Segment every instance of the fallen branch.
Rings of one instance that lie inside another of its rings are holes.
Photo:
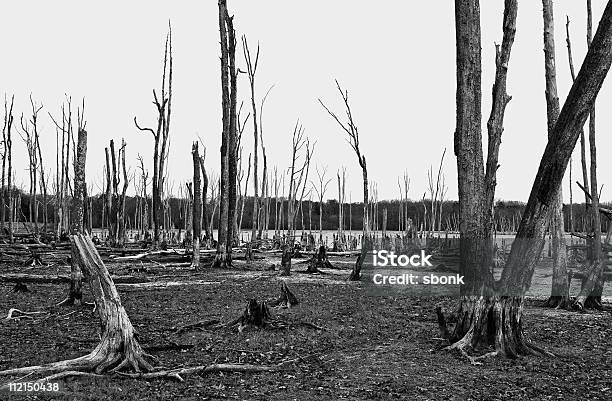
[[[0,282],[29,283],[57,284],[70,283],[71,280],[70,275],[42,275],[34,274],[14,273],[0,274]],[[131,276],[127,275],[128,276],[111,276],[114,283],[119,284],[121,283],[126,284],[147,283],[152,281],[148,278]]]
[[[256,373],[267,372],[274,372],[286,369],[291,364],[299,360],[299,358],[278,363],[277,365],[267,366],[247,364],[217,364],[205,365],[187,368],[180,368],[147,373],[127,373],[117,372],[120,376],[143,379],[166,378],[171,378],[183,382],[184,380],[181,376],[193,374],[220,372]]]
[[[29,312],[25,312],[18,309],[12,308],[10,308],[7,317],[4,319],[7,320],[25,318],[33,319],[32,315],[40,314],[44,314],[48,312],[41,311]],[[17,315],[22,315],[20,316],[15,316]]]

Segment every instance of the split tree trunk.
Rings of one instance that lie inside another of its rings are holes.
[[[226,0],[219,0],[219,23],[221,51],[221,75],[222,97],[222,120],[223,130],[222,134],[221,155],[220,204],[217,251],[213,265],[220,267],[229,267],[232,263],[231,255],[233,238],[232,234],[233,218],[235,211],[235,195],[236,167],[234,159],[236,139],[236,92],[231,93],[236,84],[236,74],[234,62],[235,51],[234,34],[232,20],[228,15]]]

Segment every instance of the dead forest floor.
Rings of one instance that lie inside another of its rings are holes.
[[[160,359],[158,364],[167,367],[192,366],[226,362],[272,365],[286,360],[299,359],[287,370],[271,373],[220,373],[186,376],[184,382],[165,380],[141,380],[112,377],[99,379],[85,378],[66,378],[62,393],[18,395],[0,392],[0,399],[37,399],[166,400],[174,399],[309,400],[363,399],[372,400],[403,399],[513,400],[524,399],[612,399],[612,317],[609,311],[583,313],[551,310],[540,307],[540,301],[529,301],[524,322],[529,338],[556,354],[559,358],[489,359],[481,366],[472,366],[458,355],[441,350],[434,306],[441,301],[447,311],[453,309],[454,299],[402,297],[390,298],[365,294],[360,283],[346,283],[347,270],[321,276],[313,276],[294,272],[306,268],[297,264],[287,283],[301,303],[292,309],[273,309],[273,315],[290,323],[307,322],[325,329],[320,331],[305,325],[288,329],[235,332],[224,330],[193,330],[178,334],[175,328],[206,319],[232,320],[241,314],[248,298],[271,299],[278,297],[280,279],[275,272],[264,271],[264,262],[250,270],[208,270],[197,274],[183,270],[164,274],[180,276],[178,280],[198,283],[161,288],[118,287],[123,302],[145,350]],[[0,320],[0,370],[76,357],[90,352],[98,341],[98,319],[90,307],[54,307],[65,296],[66,286],[54,284],[28,284],[29,293],[13,292],[13,284],[0,284],[0,319],[4,318],[11,307],[26,311],[45,311],[32,319]],[[31,269],[28,273],[58,273],[54,267]],[[2,265],[3,272],[17,272],[18,268]],[[1,377],[0,385],[11,380]]]

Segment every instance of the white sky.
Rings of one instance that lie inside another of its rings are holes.
[[[256,84],[259,100],[271,84],[277,85],[268,98],[264,114],[264,131],[269,167],[287,168],[290,162],[291,134],[298,117],[311,138],[318,142],[312,163],[327,166],[331,174],[344,165],[347,169],[348,185],[353,200],[361,199],[361,175],[356,159],[342,133],[317,102],[319,96],[340,115],[344,111],[333,78],[348,89],[371,179],[378,183],[380,199],[397,198],[397,177],[407,170],[412,182],[410,197],[418,200],[427,188],[426,173],[431,163],[436,167],[446,146],[445,170],[449,198],[457,199],[456,164],[452,149],[455,120],[455,59],[454,2],[393,0],[382,2],[339,0],[284,1],[278,0],[228,0],[238,37],[247,34],[253,54],[258,40],[262,46]],[[136,130],[131,119],[136,115],[142,125],[153,126],[156,119],[151,90],[160,86],[164,42],[168,19],[172,20],[174,51],[174,93],[169,167],[176,195],[179,183],[191,179],[191,143],[200,134],[208,149],[207,168],[218,171],[221,124],[217,1],[173,1],[142,0],[93,2],[61,0],[51,1],[4,1],[1,26],[3,61],[0,65],[0,93],[16,94],[16,127],[21,113],[30,113],[28,94],[44,104],[40,125],[47,169],[55,162],[55,130],[46,112],[57,115],[65,92],[72,96],[75,106],[85,96],[89,143],[87,171],[88,182],[100,185],[104,150],[110,138],[126,138],[128,163],[134,169],[138,152],[152,166],[152,137]],[[497,198],[526,201],[546,140],[541,1],[530,0],[519,3],[517,33],[510,64],[507,92],[514,97],[507,108],[498,175]],[[559,0],[555,2],[558,85],[562,104],[569,89],[570,80],[565,43],[565,14],[570,16],[575,67],[579,69],[586,50],[585,1]],[[490,91],[494,73],[494,41],[501,42],[502,0],[481,1],[483,60],[483,139],[490,107]],[[612,159],[604,157],[611,144],[612,115],[603,111],[612,105],[611,80],[606,82],[598,100],[599,183],[604,185],[603,200],[612,199],[608,172],[612,167]],[[28,178],[25,147],[15,131],[14,156],[18,184]],[[249,107],[248,79],[242,74],[239,84],[239,97]],[[605,1],[593,1],[595,30]],[[251,124],[245,132],[245,160],[252,148]],[[245,65],[240,46],[236,61],[243,70]],[[337,197],[336,185],[331,183],[327,196]],[[574,158],[574,178],[580,175],[578,158]],[[584,198],[576,187],[574,197],[579,200]],[[569,199],[566,178],[564,188],[566,203]]]

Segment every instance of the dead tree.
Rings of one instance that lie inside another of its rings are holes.
[[[193,209],[192,213],[193,219],[193,244],[192,267],[199,270],[200,264],[200,243],[202,223],[201,220],[202,209],[201,204],[201,195],[200,158],[198,148],[198,143],[195,141],[192,147],[193,167]]]
[[[583,183],[584,189],[589,187],[588,173],[586,161],[586,143],[585,139],[584,128],[581,126],[580,137],[581,167],[582,169]],[[569,29],[570,23],[569,17],[566,16],[566,40],[568,57],[569,67],[572,79],[572,81],[575,81],[576,77],[573,63],[572,48]],[[588,205],[591,203],[588,197],[585,193],[585,206],[588,212]]]
[[[263,212],[259,211],[259,219],[258,224],[259,228],[258,233],[258,238],[262,238],[262,233],[265,227],[266,238],[268,234],[270,211],[269,213],[270,203],[267,160],[266,150],[263,139],[263,111],[266,100],[271,90],[273,89],[274,85],[272,85],[261,100],[259,116],[259,130],[263,161],[263,168],[261,192],[264,199],[264,205],[259,204]]]
[[[126,236],[125,205],[126,193],[129,183],[125,161],[125,153],[126,143],[122,138],[122,144],[118,152],[115,149],[114,140],[110,139],[110,146],[105,148],[106,162],[106,190],[105,197],[106,211],[109,233],[109,238],[111,246],[116,247],[124,247]],[[123,183],[121,192],[119,192],[119,183]],[[120,173],[124,174],[122,179]]]
[[[244,209],[246,202],[251,169],[251,154],[249,154],[247,172],[246,176],[244,194],[241,191],[241,184],[244,172],[240,166],[238,177],[239,198],[241,199],[240,216],[238,227],[239,230],[242,230],[242,223],[243,219]],[[251,238],[251,242],[255,239]],[[242,160],[242,157],[239,159]]]
[[[49,116],[55,125],[56,129],[56,171],[55,194],[55,214],[57,218],[55,230],[57,238],[61,238],[62,234],[70,232],[70,212],[69,195],[72,191],[70,180],[69,168],[70,162],[70,144],[74,142],[72,107],[72,102],[71,97],[66,96],[66,100],[61,109],[61,125],[49,112]],[[59,133],[61,130],[61,148],[60,146]],[[73,150],[73,164],[74,162],[74,148]]]
[[[84,203],[86,199],[86,172],[87,138],[86,123],[84,120],[84,108],[79,112],[77,109],[78,125],[78,135],[76,147],[76,156],[74,166],[74,192],[71,202],[71,235],[82,235],[84,232]],[[68,305],[81,304],[82,300],[82,272],[78,260],[78,255],[72,254],[71,261],[71,273],[69,290],[66,299],[61,302],[60,305]]]
[[[153,244],[153,248],[158,248],[160,240],[160,227],[163,223],[163,207],[162,203],[163,195],[165,165],[167,158],[168,141],[170,129],[171,112],[172,92],[173,59],[172,52],[172,32],[170,24],[166,38],[161,89],[161,98],[158,98],[157,92],[153,89],[153,102],[156,108],[158,114],[157,125],[156,129],[145,127],[141,127],[138,123],[136,117],[134,117],[134,124],[138,130],[151,133],[154,139],[153,162],[152,195]],[[168,82],[166,86],[166,78]]]
[[[12,177],[12,127],[14,119],[13,113],[14,99],[14,94],[11,98],[11,102],[10,107],[7,107],[7,100],[5,95],[4,110],[3,141],[4,145],[3,160],[3,168],[2,185],[5,205],[8,207],[8,228],[9,242],[13,244],[14,199],[14,195]],[[4,186],[4,178],[5,164],[7,167],[7,187]],[[3,209],[3,222],[4,220],[4,207]]]
[[[22,132],[23,132],[22,138],[26,146],[29,158],[29,176],[30,180],[29,195],[29,220],[34,226],[34,233],[37,238],[39,234],[38,215],[39,207],[37,197],[39,160],[38,155],[38,142],[39,138],[38,131],[38,114],[43,106],[36,105],[30,94],[30,101],[32,108],[32,115],[31,120],[27,121],[22,114],[20,119]]]
[[[251,101],[253,117],[253,133],[254,137],[253,160],[253,186],[254,190],[253,205],[252,220],[251,241],[258,239],[257,234],[257,227],[259,223],[259,214],[260,210],[259,203],[259,197],[258,164],[258,154],[259,150],[258,139],[259,135],[258,130],[257,110],[255,96],[255,76],[258,64],[260,48],[258,43],[254,64],[252,61],[247,40],[245,34],[242,37],[243,50],[245,61],[247,65],[247,72],[249,80],[251,95]]]
[[[322,231],[323,213],[323,200],[328,186],[331,181],[331,178],[326,180],[325,178],[327,171],[327,167],[322,168],[320,172],[318,167],[316,167],[316,170],[318,178],[318,186],[313,182],[311,182],[313,188],[317,194],[319,201],[319,241],[322,245],[323,241]]]
[[[210,190],[210,195],[211,199],[210,202],[212,206],[210,215],[209,226],[209,232],[211,236],[210,238],[212,239],[216,210],[217,210],[220,198],[220,190],[219,188],[220,184],[220,180],[213,171],[211,174],[211,178],[209,182],[211,191]]]
[[[202,178],[202,224],[204,228],[206,241],[208,242],[212,237],[211,228],[209,228],[208,217],[207,205],[207,201],[208,183],[209,185],[208,177],[205,166],[206,149],[207,148],[203,147],[203,153],[199,160]],[[214,216],[214,210],[213,213]]]
[[[346,170],[343,166],[342,170],[342,174],[340,174],[340,170],[338,170],[337,175],[338,181],[339,213],[338,236],[338,241],[344,250],[344,222],[345,218],[344,213],[345,198],[346,176]]]
[[[567,272],[567,262],[564,225],[562,187],[559,187],[558,194],[551,211],[550,230],[552,237],[552,252],[553,272],[551,296],[547,302],[547,306],[565,308],[569,299],[569,288]],[[546,88],[547,124],[549,136],[552,132],[560,111],[559,99],[557,93],[554,28],[553,0],[543,0],[544,38],[544,49]]]
[[[369,203],[368,190],[368,180],[367,167],[365,155],[362,154],[359,145],[359,134],[358,129],[354,122],[349,102],[348,91],[342,89],[336,79],[336,86],[341,95],[346,109],[347,121],[343,122],[338,118],[336,114],[327,108],[323,102],[319,99],[320,103],[330,116],[335,120],[348,136],[348,141],[355,153],[362,171],[363,185],[363,218],[362,229],[363,233],[362,246],[362,255],[368,252],[369,242],[369,220],[368,207]],[[365,257],[361,257],[351,274],[351,280],[359,280],[361,267]]]
[[[233,226],[234,216],[236,212],[236,177],[237,171],[236,167],[237,137],[237,110],[236,106],[237,90],[237,72],[235,64],[235,32],[233,26],[233,17],[230,17],[227,8],[226,0],[219,0],[219,27],[221,42],[221,75],[222,97],[222,123],[223,127],[221,149],[220,207],[217,251],[213,265],[219,267],[228,267],[232,265],[232,247],[234,240]]]
[[[591,217],[591,224],[593,233],[591,266],[589,266],[589,272],[588,277],[584,281],[580,293],[576,299],[575,305],[579,309],[586,307],[601,309],[601,296],[603,289],[603,270],[605,266],[605,261],[602,254],[601,239],[601,220],[599,204],[599,191],[597,177],[597,160],[596,135],[595,102],[593,102],[589,117],[589,136],[590,158],[590,191],[591,207],[590,211]],[[587,0],[587,44],[589,49],[592,44],[592,15],[591,0]]]
[[[404,220],[404,231],[408,234],[411,229],[410,219],[408,216],[408,195],[410,187],[410,179],[406,170],[403,177],[404,191],[404,210],[403,214]]]
[[[148,356],[143,350],[135,337],[135,331],[123,306],[116,288],[107,269],[101,259],[90,238],[81,234],[76,234],[71,237],[72,253],[88,280],[95,298],[98,314],[100,318],[102,331],[100,342],[91,353],[74,359],[55,362],[43,365],[11,369],[0,372],[1,376],[31,374],[50,374],[71,371],[103,373],[108,372],[118,372],[126,368],[140,373],[152,371],[153,367],[144,359]]]
[[[30,100],[32,111],[32,116],[30,122],[32,131],[30,135],[30,145],[32,154],[30,159],[34,161],[34,165],[38,167],[40,171],[40,188],[42,191],[43,199],[42,203],[43,225],[43,235],[46,236],[48,219],[47,212],[47,186],[42,153],[40,146],[38,123],[38,114],[43,107],[42,104],[40,106],[36,105],[30,94]],[[38,213],[38,207],[36,199],[36,182],[34,185],[34,212],[35,228],[37,231],[39,218]],[[36,180],[36,169],[32,173],[32,179]]]
[[[446,150],[445,148],[442,155],[439,166],[437,177],[434,185],[434,179],[433,168],[431,165],[428,174],[428,183],[430,194],[430,201],[431,205],[430,212],[430,229],[432,232],[436,230],[436,223],[439,218],[438,213],[438,203],[439,199],[442,195],[443,188],[442,175],[442,168]],[[440,201],[440,209],[441,207],[441,199]]]
[[[147,193],[148,177],[148,170],[145,169],[143,159],[139,153],[138,158],[139,162],[139,166],[141,173],[140,177],[141,183],[141,187],[142,195],[141,197],[143,201],[142,206],[140,217],[141,233],[144,237],[145,233],[148,232],[149,225],[148,206],[148,197]]]
[[[237,129],[238,133],[236,146],[237,168],[237,180],[236,184],[237,188],[237,206],[240,210],[240,213],[236,212],[234,216],[234,229],[238,235],[242,233],[242,223],[245,203],[248,191],[248,184],[250,176],[251,164],[251,154],[249,153],[245,190],[244,195],[242,192],[242,181],[244,177],[244,171],[242,166],[243,158],[243,147],[241,143],[243,132],[250,117],[250,113],[248,113],[242,124],[240,120],[240,116],[243,104],[241,104],[238,110],[237,123],[238,125]]]
[[[517,234],[500,280],[495,286],[495,292],[483,286],[482,279],[465,276],[466,283],[474,282],[479,285],[463,286],[461,303],[456,327],[451,339],[454,348],[465,351],[466,346],[474,350],[480,345],[494,345],[496,353],[513,357],[519,355],[545,353],[542,349],[528,343],[523,333],[522,320],[523,300],[542,250],[551,210],[555,200],[572,152],[579,137],[580,127],[584,124],[612,63],[612,0],[606,6],[598,29],[576,80],[572,86],[545,148]],[[473,110],[477,99],[470,103],[469,97],[479,92],[472,89],[480,80],[479,45],[479,22],[478,2],[457,0],[458,74],[458,121],[474,130],[477,123],[471,113],[462,114],[464,110]],[[457,135],[456,148],[464,151],[467,139],[474,139],[464,135]],[[462,264],[465,263],[464,249],[482,252],[474,243],[469,249],[462,238]],[[476,233],[481,234],[482,226],[469,221]],[[471,177],[470,182],[478,182],[477,177]],[[465,234],[465,219],[461,230]],[[481,236],[469,239],[482,240]],[[513,5],[507,0],[506,6]]]
[[[294,128],[292,139],[292,162],[289,171],[289,188],[287,212],[287,218],[288,234],[291,239],[295,234],[295,223],[298,211],[297,207],[304,194],[304,191],[308,177],[310,163],[314,149],[315,144],[311,145],[308,137],[304,137],[304,130],[298,120]],[[302,149],[304,149],[304,158],[301,166],[297,165],[301,156]],[[301,187],[301,198],[298,200],[298,194]]]
[[[486,244],[491,241],[492,209],[489,200],[493,198],[496,181],[497,159],[501,138],[504,110],[510,98],[506,93],[506,76],[511,47],[514,39],[517,1],[505,0],[502,49],[496,48],[496,79],[494,84],[492,113],[488,124],[489,146],[486,171],[483,158],[481,132],[481,53],[480,8],[478,0],[456,0],[455,5],[457,80],[456,113],[456,127],[454,139],[454,152],[457,159],[459,205],[461,218],[460,233],[460,272],[465,278],[466,285],[461,288],[461,298],[458,314],[458,321],[451,339],[453,346],[462,350],[466,346],[476,346],[481,339],[472,335],[482,332],[480,317],[485,300],[489,300],[493,292],[493,278],[490,267],[492,244]]]

